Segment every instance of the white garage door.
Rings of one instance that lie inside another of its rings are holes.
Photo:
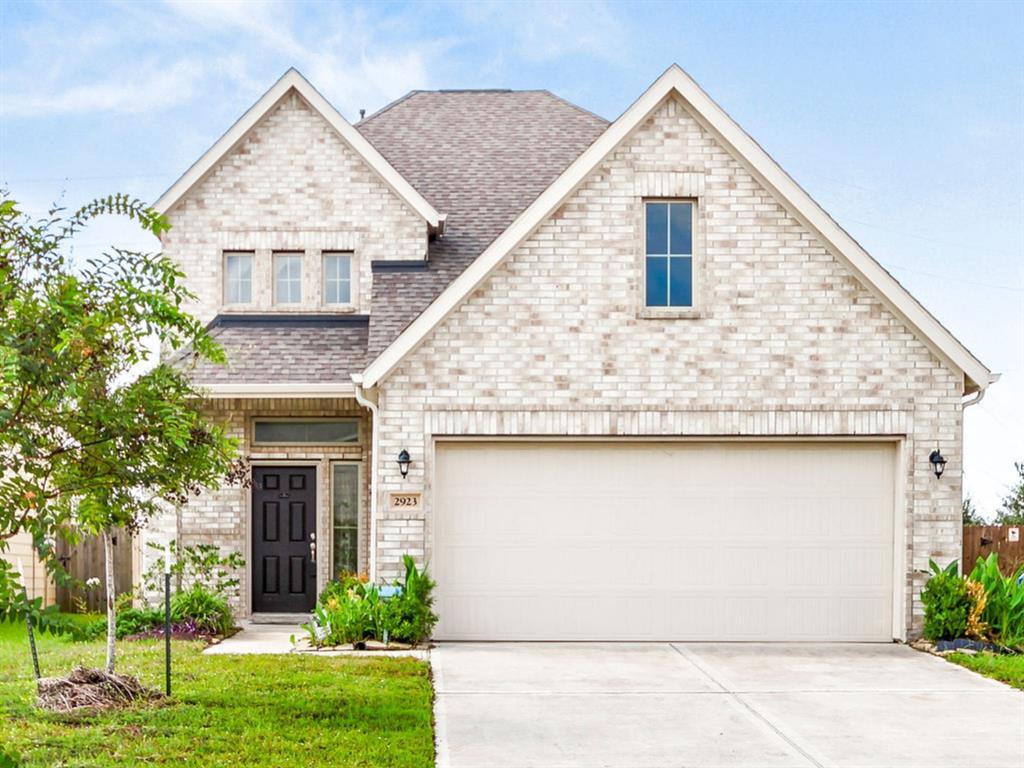
[[[437,443],[432,568],[438,582],[438,639],[529,640],[889,640],[892,636],[894,447],[877,443],[745,442],[463,442]]]

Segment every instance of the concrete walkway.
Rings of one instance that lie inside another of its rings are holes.
[[[307,634],[299,625],[267,624],[245,622],[241,631],[219,643],[206,648],[203,653],[209,655],[242,655],[255,654],[274,655],[298,653],[313,656],[366,656],[389,657],[411,657],[427,660],[431,652],[424,649],[359,651],[348,649],[312,649],[306,640]],[[299,643],[290,642],[293,635]]]
[[[295,651],[290,638],[294,635],[297,639],[304,637],[306,633],[298,625],[264,624],[243,623],[241,631],[215,645],[209,647],[202,652],[209,655],[236,654],[286,654]]]
[[[435,713],[439,768],[543,767],[548,768],[664,766],[754,768],[824,766],[954,768],[1020,768],[1024,763],[1024,694],[939,659],[902,646],[842,644],[466,644],[442,644],[431,653],[436,693]]]

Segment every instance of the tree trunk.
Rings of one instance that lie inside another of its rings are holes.
[[[115,650],[116,628],[114,571],[113,562],[114,554],[112,538],[109,530],[104,530],[102,536],[104,551],[106,594],[107,636],[106,673],[114,674],[115,664]]]

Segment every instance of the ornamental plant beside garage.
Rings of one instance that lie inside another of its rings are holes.
[[[367,575],[343,574],[323,591],[315,607],[312,622],[303,625],[313,647],[333,647],[348,644],[360,649],[370,640],[387,644],[394,643],[411,646],[429,638],[438,617],[433,611],[433,589],[435,584],[426,571],[418,568],[413,557],[407,554],[403,558],[405,573],[403,579],[395,581],[393,585],[383,587],[370,583]]]
[[[1024,646],[1024,565],[1010,576],[1003,575],[999,569],[997,553],[991,553],[987,559],[979,559],[968,577],[958,575],[958,561],[952,561],[944,570],[933,561],[929,562],[932,575],[922,592],[921,598],[925,608],[924,637],[934,642],[964,638],[993,643],[1011,649],[1018,649]]]

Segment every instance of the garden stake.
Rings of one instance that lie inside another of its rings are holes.
[[[23,599],[25,606],[25,618],[34,671],[37,687],[41,676],[37,651],[28,603],[27,588],[25,583],[23,563],[19,557],[18,564],[19,579],[21,582]]]
[[[171,619],[170,594],[171,576],[170,553],[170,544],[168,541],[165,551],[165,566],[164,570],[165,580],[165,619],[164,623],[165,641],[165,692],[167,697],[171,697]]]

